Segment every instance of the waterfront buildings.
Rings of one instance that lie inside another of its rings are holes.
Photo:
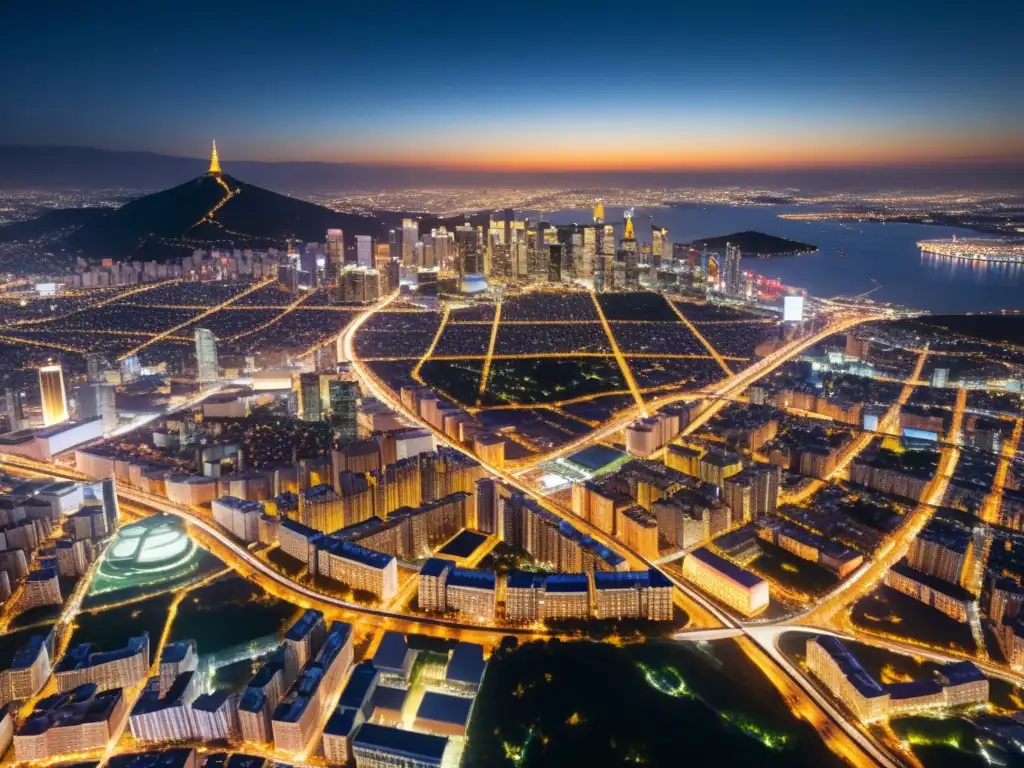
[[[198,665],[198,658],[195,642],[190,640],[165,644],[160,657],[158,674],[159,680],[159,688],[162,693],[166,692],[178,677],[186,672],[195,671]]]
[[[748,616],[754,615],[766,608],[769,602],[769,592],[768,583],[753,573],[724,559],[704,548],[699,548],[684,556],[682,569],[684,577],[693,582],[703,590],[729,606]]]
[[[261,666],[241,695],[238,708],[240,732],[243,740],[254,743],[267,743],[272,742],[271,715],[286,691],[288,684],[285,675],[285,653],[283,647]]]
[[[129,725],[133,737],[138,743],[146,744],[187,741],[193,737],[193,723],[190,707],[197,695],[198,679],[195,671],[187,671],[176,677],[167,689],[162,689],[160,676],[150,678],[131,711]]]
[[[30,637],[24,646],[15,652],[9,668],[0,671],[0,707],[12,701],[32,699],[41,689],[51,674],[52,657],[54,650],[54,633],[52,627],[49,632],[41,632]]]

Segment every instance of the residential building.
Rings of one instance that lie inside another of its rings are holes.
[[[699,548],[684,556],[682,569],[684,577],[693,582],[703,590],[727,605],[748,616],[754,615],[765,609],[769,602],[769,592],[768,583],[758,576],[716,555],[705,548]]]

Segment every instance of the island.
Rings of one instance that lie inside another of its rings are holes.
[[[802,255],[817,252],[819,248],[815,245],[750,230],[725,235],[706,238],[697,238],[690,246],[711,251],[724,252],[727,244],[738,246],[743,257],[768,258],[775,258]]]

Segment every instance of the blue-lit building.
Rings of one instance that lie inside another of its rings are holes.
[[[366,723],[357,731],[352,743],[352,750],[358,768],[437,768],[443,764],[450,743],[447,737],[415,732],[392,727]]]
[[[416,651],[410,647],[404,634],[393,631],[387,631],[384,635],[373,658],[373,666],[379,671],[382,676],[398,677],[408,681],[417,655]]]
[[[443,736],[465,736],[471,715],[474,701],[473,697],[458,696],[429,690],[424,696],[416,712],[414,727],[418,730]]]

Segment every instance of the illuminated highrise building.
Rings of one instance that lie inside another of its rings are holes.
[[[328,229],[326,235],[327,259],[326,270],[328,279],[333,279],[341,268],[344,263],[344,234],[342,229]]]
[[[562,282],[563,244],[555,244],[549,244],[546,249],[548,254],[548,282],[557,284]]]
[[[725,293],[732,295],[739,295],[742,291],[741,271],[740,267],[741,257],[741,250],[738,246],[727,243],[722,277],[724,289]]]
[[[64,384],[62,368],[58,363],[39,368],[39,378],[44,427],[60,423],[68,419],[67,402]]]
[[[412,265],[415,245],[419,239],[419,221],[409,218],[402,219],[401,242],[402,263],[407,266]]]
[[[595,203],[593,211],[593,216],[594,222],[600,224],[604,222],[605,214],[604,206],[603,202],[599,201]]]
[[[194,334],[196,351],[197,371],[197,381],[201,384],[216,381],[219,377],[219,368],[217,351],[216,338],[211,329],[197,328]]]
[[[446,228],[442,226],[431,231],[431,235],[434,245],[434,259],[442,272],[451,270],[453,266],[452,262],[454,249],[454,237],[452,233],[448,232]]]
[[[667,228],[652,225],[651,255],[651,259],[653,266],[660,267],[663,261],[668,260],[671,254]]]
[[[631,211],[626,213],[624,232],[622,240],[620,244],[620,250],[636,254],[637,249],[637,245],[634,226],[632,220]]]
[[[476,227],[467,224],[457,226],[454,235],[454,241],[456,256],[456,270],[460,275],[479,274],[481,267],[481,251],[479,237]]]

